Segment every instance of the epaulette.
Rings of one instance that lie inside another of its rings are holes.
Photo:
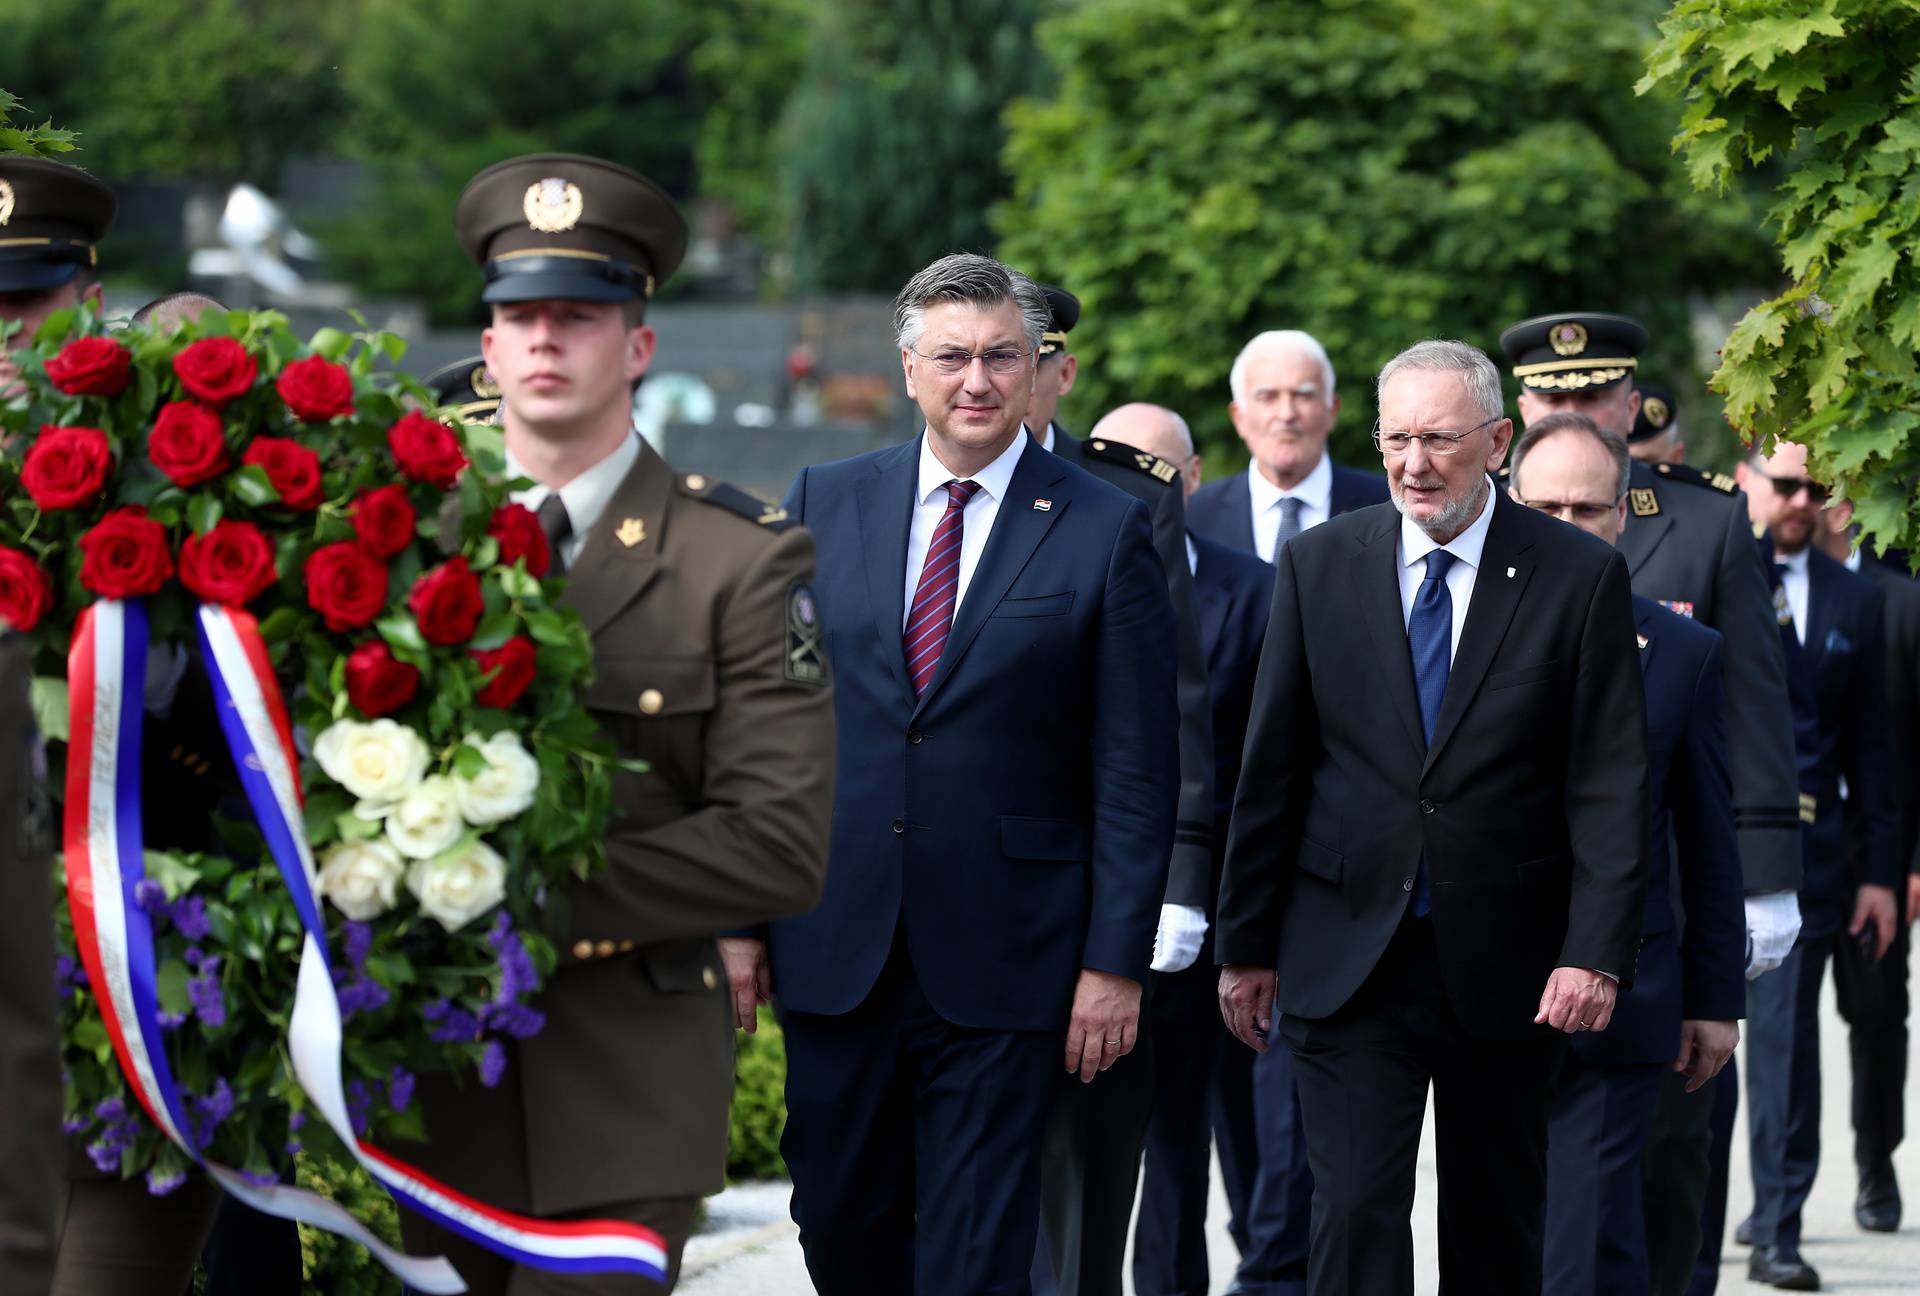
[[[1653,465],[1653,471],[1664,480],[1705,487],[1726,494],[1735,494],[1738,489],[1737,482],[1731,475],[1724,473],[1708,474],[1690,465],[1663,462]]]
[[[783,507],[763,500],[742,489],[709,478],[699,473],[688,473],[679,478],[679,486],[682,494],[725,509],[772,531],[779,532],[797,525]]]
[[[1172,485],[1178,477],[1178,469],[1171,463],[1154,455],[1119,442],[1096,438],[1086,442],[1087,453],[1094,458],[1107,462],[1132,468],[1146,474],[1167,485]]]

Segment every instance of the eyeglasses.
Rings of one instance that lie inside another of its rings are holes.
[[[1377,423],[1372,432],[1372,439],[1378,450],[1387,457],[1398,458],[1406,455],[1414,442],[1421,442],[1430,457],[1446,457],[1459,452],[1460,443],[1477,431],[1504,416],[1495,416],[1464,432],[1436,431],[1418,434],[1383,429]]]
[[[1775,476],[1755,468],[1756,473],[1770,482],[1778,496],[1784,500],[1789,500],[1803,488],[1808,494],[1810,502],[1816,505],[1823,505],[1829,497],[1829,487],[1806,478]]]
[[[1006,348],[995,348],[977,354],[955,349],[943,350],[929,355],[913,349],[915,355],[930,362],[939,373],[957,375],[968,369],[976,359],[984,362],[989,371],[999,374],[1013,373],[1022,367],[1022,363],[1033,352]]]
[[[1619,501],[1609,504],[1578,502],[1566,503],[1555,501],[1518,499],[1523,505],[1566,521],[1594,521],[1616,510]]]

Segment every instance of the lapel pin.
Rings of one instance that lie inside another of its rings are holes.
[[[637,518],[627,518],[620,525],[614,535],[625,546],[631,548],[642,542],[646,536],[645,522]]]
[[[1512,579],[1516,576],[1516,568],[1509,566],[1506,570],[1506,574],[1507,578]]]
[[[1036,498],[1033,504],[1034,511],[1049,512],[1051,508],[1051,501],[1047,499],[1042,499]]]

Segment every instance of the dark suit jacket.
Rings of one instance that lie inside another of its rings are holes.
[[[1722,636],[1637,595],[1634,604],[1647,706],[1651,811],[1648,884],[1641,929],[1642,941],[1634,985],[1619,997],[1609,1027],[1603,1032],[1577,1035],[1570,1041],[1577,1055],[1595,1065],[1641,1065],[1673,1061],[1682,1020],[1735,1020],[1745,1016],[1743,887],[1726,760]],[[1687,918],[1684,937],[1678,939],[1668,880],[1677,874]]]
[[[1254,556],[1204,538],[1193,537],[1195,552],[1194,589],[1206,659],[1213,720],[1215,804],[1214,808],[1216,860],[1209,892],[1209,911],[1217,898],[1219,871],[1224,862],[1233,795],[1238,781],[1260,652],[1271,607],[1274,569]]]
[[[864,1002],[902,930],[921,986],[936,1012],[959,1026],[1000,1030],[1062,1030],[1082,967],[1145,981],[1166,878],[1179,783],[1172,616],[1144,505],[1030,442],[1017,465],[926,694],[916,703],[901,647],[906,563],[921,440],[799,473],[786,507],[814,531],[820,554],[819,602],[835,679],[840,762],[825,897],[813,912],[770,925],[773,991],[787,1010],[841,1015]]]
[[[1250,488],[1245,471],[1202,485],[1187,503],[1188,527],[1198,536],[1246,553],[1256,553],[1253,535]],[[1333,465],[1329,512],[1334,517],[1357,509],[1388,502],[1390,496],[1384,475]]]
[[[1858,573],[1872,581],[1885,597],[1884,656],[1894,798],[1899,811],[1898,855],[1907,872],[1920,872],[1920,588],[1904,566],[1870,557],[1864,560]],[[1856,853],[1860,847],[1857,833],[1849,833]]]
[[[1388,504],[1350,513],[1295,537],[1281,553],[1230,836],[1220,907],[1219,962],[1278,967],[1278,1009],[1309,1020],[1338,1012],[1371,973],[1406,912],[1423,853],[1431,876],[1433,932],[1447,994],[1464,1028],[1483,1037],[1527,1036],[1547,977],[1556,966],[1595,967],[1631,982],[1643,909],[1649,812],[1645,711],[1625,563],[1609,546],[1496,493],[1483,558],[1430,747],[1424,739],[1398,587],[1399,514]]]
[[[1194,582],[1187,563],[1183,495],[1177,474],[1165,481],[1132,463],[1123,464],[1091,454],[1086,444],[1054,422],[1052,452],[1147,504],[1151,516],[1154,548],[1160,559],[1173,608],[1180,723],[1181,791],[1165,902],[1205,909],[1211,906],[1216,878],[1214,872],[1215,844],[1210,809],[1217,795],[1229,795],[1213,786],[1213,753],[1207,673],[1195,611]]]
[[[1635,462],[1629,484],[1639,502],[1630,512],[1619,546],[1628,563],[1634,592],[1666,604],[1681,603],[1689,616],[1720,631],[1726,639],[1727,730],[1734,807],[1747,895],[1799,889],[1801,846],[1794,775],[1792,722],[1785,673],[1765,571],[1755,559],[1745,498],[1725,479],[1711,479],[1683,465],[1648,466]],[[1655,512],[1640,513],[1650,497]]]

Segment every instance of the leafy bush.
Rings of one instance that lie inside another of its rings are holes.
[[[786,1169],[778,1148],[786,1121],[784,1094],[786,1063],[783,1033],[768,1008],[760,1009],[757,1034],[736,1033],[735,1083],[730,1118],[727,1172],[729,1179],[785,1177]]]
[[[355,1296],[400,1296],[401,1283],[360,1245],[334,1234],[301,1224],[300,1231],[304,1290]],[[302,1155],[297,1164],[299,1186],[326,1195],[353,1213],[385,1242],[399,1246],[397,1208],[391,1198],[355,1163]]]

